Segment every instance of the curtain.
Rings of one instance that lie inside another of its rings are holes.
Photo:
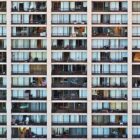
[[[22,23],[29,23],[29,15],[22,15]]]

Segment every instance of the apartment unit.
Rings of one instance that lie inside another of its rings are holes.
[[[140,45],[140,0],[1,0],[0,3],[0,140],[105,140],[140,140]]]

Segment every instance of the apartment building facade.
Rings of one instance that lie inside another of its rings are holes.
[[[108,140],[125,140],[140,139],[140,47],[140,0],[47,0],[1,0],[0,3],[0,140],[55,140]]]

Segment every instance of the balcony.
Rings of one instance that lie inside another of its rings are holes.
[[[128,15],[123,15],[119,14],[115,15],[111,14],[97,14],[95,15],[96,14],[92,15],[92,24],[97,24],[95,25],[100,24],[113,24],[111,25],[116,24],[127,24],[127,19],[128,21],[127,16]]]
[[[46,37],[47,35],[47,31],[45,27],[13,27],[12,30],[12,35],[11,33],[12,37]]]
[[[92,67],[92,74],[95,75],[127,75],[127,73],[128,69],[127,64],[116,64],[118,65],[114,64],[93,64]]]
[[[47,56],[46,52],[13,52],[12,55],[12,62],[17,63],[21,62],[28,63],[46,63],[47,61]]]
[[[92,93],[92,100],[127,100],[127,91],[123,90],[118,91],[114,90],[94,90]]]
[[[125,27],[92,27],[92,37],[127,37],[127,28]]]
[[[96,115],[92,116],[92,125],[95,126],[93,125],[102,126],[109,126],[107,125],[114,126],[118,125],[122,126],[126,126],[127,124],[127,116],[123,115],[125,116],[119,115],[114,115],[116,116],[112,115],[111,116],[109,115],[103,116],[99,115]]]
[[[21,2],[18,2],[14,1],[13,3],[12,1],[12,7],[11,11],[14,12],[46,12],[47,10],[46,6],[46,2],[42,1],[36,2],[31,1],[23,2],[25,1]]]
[[[7,78],[3,77],[0,77],[0,88],[6,88],[7,84]]]
[[[12,138],[29,138],[36,139],[43,138],[47,138],[47,132],[46,128],[41,128],[43,127],[39,128],[41,127],[19,127],[17,128],[12,128]]]
[[[132,37],[140,37],[140,27],[139,26],[136,26],[132,27]]]
[[[124,2],[120,2],[114,1],[116,2],[111,1],[109,2],[93,2],[92,5],[92,12],[127,12],[127,2],[123,1]]]
[[[87,86],[87,79],[85,78],[52,78],[52,87],[55,88],[63,88],[61,87],[66,88],[86,88]]]
[[[135,52],[133,53],[132,54],[132,61],[136,63],[139,63],[140,61],[140,52]]]
[[[7,58],[6,53],[7,52],[0,52],[0,63],[5,63],[7,59],[6,56]]]
[[[58,63],[58,62],[65,63],[65,62],[68,63],[68,62],[71,63],[69,62],[75,63],[79,62],[77,63],[83,63],[87,62],[87,53],[85,52],[53,52],[52,55],[52,62],[55,63],[53,62]]]
[[[87,41],[85,40],[52,40],[52,50],[86,50],[87,48]]]
[[[140,104],[137,100],[136,102],[133,102],[132,105],[132,113],[140,113],[140,107],[139,109]]]
[[[29,87],[30,88],[46,88],[47,86],[47,78],[45,77],[30,77],[32,78],[28,77],[13,77],[12,80],[12,87],[14,87],[19,88],[17,87],[25,88]],[[21,83],[18,81],[23,81]]]
[[[12,113],[47,113],[47,107],[46,103],[37,103],[39,102],[35,103],[28,103],[24,102],[26,103],[22,102],[24,103],[12,103],[12,111],[11,109]]]
[[[2,103],[1,101],[0,106],[0,113],[6,113],[6,103]]]
[[[93,53],[92,54],[92,62],[98,62],[107,63],[105,62],[112,63],[117,63],[115,62],[122,63],[126,63],[127,61],[127,52],[95,52]]]
[[[139,126],[140,124],[140,123],[139,119],[140,115],[133,115],[132,118],[132,124],[135,126]]]
[[[127,103],[116,103],[112,102],[112,103],[107,102],[107,103],[104,102],[100,103],[94,102],[92,105],[92,112],[95,113],[127,113]]]
[[[12,66],[12,70],[11,74],[14,75],[46,75],[47,74],[47,70],[46,65],[35,65],[21,64],[13,64]]]
[[[132,12],[140,12],[139,6],[140,2],[138,1],[133,1],[132,4]]]
[[[80,26],[76,27],[61,27],[55,26],[57,27],[52,27],[52,35],[50,36],[55,37],[87,37],[87,28],[85,27],[78,27]]]
[[[86,75],[87,74],[86,65],[53,65],[52,68],[52,75]]]
[[[140,78],[132,78],[132,87],[135,88],[139,88],[140,86]]]
[[[85,128],[52,128],[52,138],[66,138],[64,139],[71,138],[87,138],[87,129]]]
[[[46,50],[47,48],[46,43],[47,45],[47,43],[46,39],[31,39],[33,40],[25,39],[19,39],[21,40],[17,39],[12,39],[12,47],[11,45],[12,50]]]
[[[0,65],[0,75],[6,75],[6,71],[7,71],[6,65]]]
[[[8,124],[7,123],[7,116],[5,115],[0,115],[0,126]],[[1,135],[0,137],[1,139]]]
[[[46,90],[12,90],[12,100],[46,100],[47,99],[47,95]]]
[[[52,2],[52,12],[86,12],[87,10],[87,2],[79,2],[81,1],[75,2],[77,1],[73,2],[69,2],[68,1],[64,2]]]
[[[125,128],[102,128],[102,132],[101,133],[101,128],[93,128],[92,131],[93,129],[92,134],[92,138],[122,138],[126,139],[127,137],[127,129]]]
[[[6,44],[6,40],[4,39],[0,39],[0,50],[6,50],[7,45]]]
[[[92,74],[95,75],[127,75],[127,70],[128,72],[127,68],[127,65],[125,64],[116,64],[118,65],[114,64],[95,64],[93,65],[92,66]]]
[[[6,14],[0,14],[0,25],[6,25],[7,21],[6,20]]]
[[[46,15],[40,14],[41,15],[37,15],[31,14],[33,15],[29,14],[31,15],[27,14],[25,19],[24,16],[26,15],[22,15],[18,14],[19,15],[12,15],[12,19],[11,23],[14,24],[46,24],[47,22],[47,20]]]
[[[140,70],[139,72],[140,68],[140,65],[132,65],[132,74],[135,75],[140,75]]]
[[[7,93],[6,90],[0,90],[0,100],[6,100]]]
[[[87,125],[87,116],[85,115],[53,115],[52,118],[52,125],[56,125],[54,126],[61,125],[61,126],[64,125],[78,125],[82,126],[83,125]],[[62,120],[59,120],[59,118],[62,118]],[[78,118],[76,120],[73,118]]]
[[[140,92],[139,88],[137,89],[133,89],[132,92],[132,100],[140,100]]]
[[[7,33],[6,28],[5,26],[0,26],[0,37],[6,37]],[[2,45],[2,47],[3,47],[3,46]]]
[[[52,93],[52,100],[87,100],[87,91],[85,90],[53,90]]]
[[[7,2],[2,1],[4,2],[0,2],[0,12],[6,12],[6,6],[7,8],[6,3]]]
[[[7,137],[7,128],[5,127],[1,127],[0,130],[1,131],[0,138],[2,138],[6,139]]]
[[[35,125],[40,126],[41,125],[45,125],[46,127],[47,123],[47,117],[44,115],[22,115],[16,116],[18,115],[14,115],[13,114],[12,119],[11,125],[15,126],[18,125],[33,125],[34,126]]]
[[[96,39],[92,40],[92,49],[95,50],[127,50],[128,46],[128,43],[126,39]]]
[[[95,77],[92,79],[93,83],[92,81],[92,86],[93,88],[98,87],[110,88],[108,87],[113,88],[118,88],[116,87],[122,88],[126,88],[127,86],[127,78],[126,77],[122,78],[124,77],[96,77],[95,79]]]
[[[53,103],[52,106],[52,113],[87,113],[87,104],[85,103]]]

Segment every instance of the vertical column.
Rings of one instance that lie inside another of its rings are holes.
[[[47,139],[50,140],[51,140],[51,108],[52,110],[51,103],[51,0],[48,0],[47,3]]]
[[[132,139],[132,0],[128,0],[128,139]]]
[[[11,102],[11,0],[7,0],[6,2],[7,2],[7,25],[6,29],[7,27],[7,39],[6,37],[7,41],[7,100],[6,104],[7,110],[7,140],[11,140],[11,105],[12,107]]]
[[[88,88],[87,92],[88,90],[87,103],[87,136],[88,140],[91,140],[92,138],[92,121],[91,123],[92,119],[92,111],[91,104],[92,106],[91,93],[91,81],[92,77],[91,72],[92,56],[91,41],[92,37],[90,36],[92,35],[91,32],[92,32],[91,27],[92,29],[91,25],[92,27],[91,22],[91,4],[92,6],[91,0],[87,0],[87,90]]]

